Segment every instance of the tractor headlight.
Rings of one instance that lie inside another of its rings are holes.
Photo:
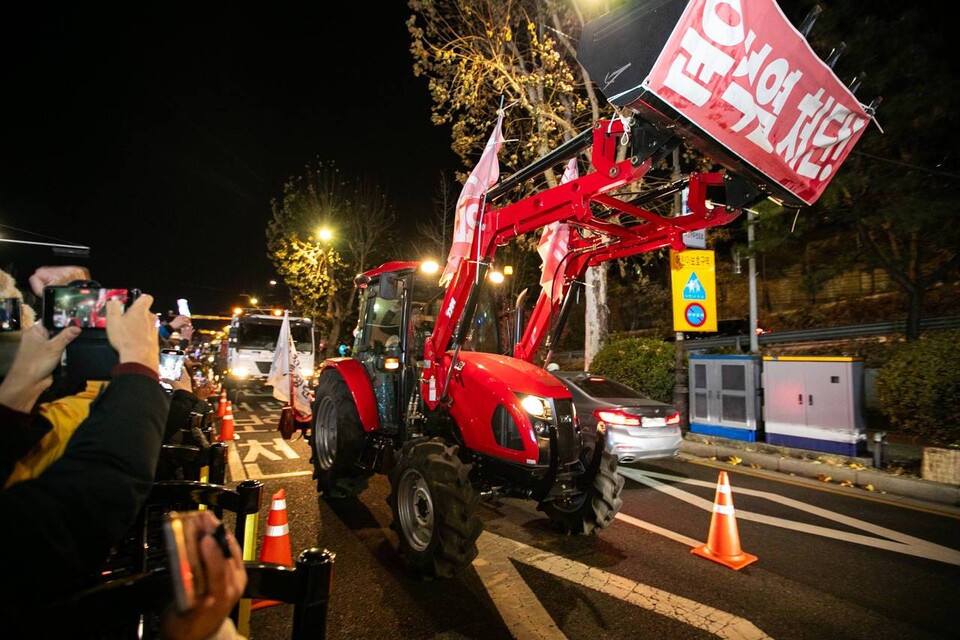
[[[550,413],[550,404],[544,399],[537,396],[528,395],[521,398],[521,405],[527,413],[536,418],[548,418]]]
[[[247,367],[236,367],[230,370],[231,375],[238,378],[245,378],[249,375],[249,371]]]
[[[550,428],[553,422],[553,414],[551,404],[549,400],[538,396],[530,395],[519,396],[522,408],[530,417],[533,428],[535,432],[538,436],[546,437],[549,433]]]

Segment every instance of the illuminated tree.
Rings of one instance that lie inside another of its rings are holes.
[[[501,99],[507,108],[504,123],[504,138],[509,141],[501,151],[500,162],[503,167],[517,169],[550,151],[588,127],[607,108],[604,99],[596,94],[585,70],[576,61],[576,40],[584,22],[606,11],[605,2],[592,2],[593,15],[586,15],[572,2],[560,0],[412,0],[407,4],[414,13],[408,21],[415,74],[426,77],[433,100],[432,119],[437,124],[452,124],[452,149],[468,164],[478,158],[495,122]],[[596,301],[596,312],[587,324],[586,360],[599,349],[606,334],[606,303],[604,295]],[[589,294],[605,293],[605,272],[601,269],[593,269],[594,286],[588,287]],[[535,188],[555,185],[559,177],[550,169]],[[527,246],[535,246],[537,238],[527,238]]]
[[[319,161],[305,167],[303,175],[290,178],[284,185],[282,199],[271,201],[272,219],[266,230],[268,254],[278,273],[290,290],[293,304],[302,314],[313,318],[329,349],[334,348],[345,334],[344,325],[356,313],[357,295],[353,282],[353,276],[374,266],[388,245],[395,216],[386,196],[377,185],[366,181],[344,179],[335,163]],[[332,235],[328,240],[320,239],[319,229],[328,229]]]

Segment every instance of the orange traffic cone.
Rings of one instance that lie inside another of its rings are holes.
[[[232,441],[235,437],[234,428],[234,421],[232,409],[232,405],[229,401],[225,401],[225,413],[222,419],[220,428],[219,441],[224,442]]]
[[[286,510],[285,490],[281,487],[272,497],[271,509],[268,515],[267,524],[259,560],[263,562],[275,563],[287,566],[293,566],[291,546]],[[254,600],[251,606],[253,610],[284,603],[273,600]]]
[[[217,406],[217,411],[216,418],[223,418],[226,412],[227,398],[227,393],[225,388],[221,388],[219,399]]]
[[[732,495],[726,470],[720,471],[712,517],[709,529],[707,543],[691,550],[692,553],[724,565],[734,570],[738,570],[759,559],[755,556],[743,552],[740,545],[739,535],[735,517]]]

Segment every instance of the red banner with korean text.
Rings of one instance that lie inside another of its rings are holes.
[[[643,84],[646,88],[716,140],[808,204],[816,202],[865,129],[870,117],[862,104],[813,51],[773,0],[691,0]]]

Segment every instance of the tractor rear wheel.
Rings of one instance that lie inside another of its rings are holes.
[[[622,506],[621,492],[624,485],[624,478],[617,473],[617,457],[604,451],[601,458],[600,466],[590,486],[582,494],[563,500],[552,500],[541,504],[539,508],[544,511],[558,530],[566,535],[580,535],[596,533],[610,524]],[[593,453],[588,448],[582,457],[585,467]]]
[[[450,578],[469,565],[478,553],[476,541],[482,530],[482,523],[477,513],[479,494],[470,482],[469,475],[472,465],[464,464],[458,456],[458,446],[448,446],[441,438],[413,441],[405,444],[390,474],[391,494],[388,499],[394,518],[393,527],[398,534],[400,555],[408,569],[422,578]]]
[[[347,386],[340,373],[327,369],[322,373],[315,394],[315,401],[312,408],[314,419],[311,437],[314,475],[317,480],[317,488],[325,497],[338,498],[354,496],[362,492],[367,486],[370,473],[361,468],[358,463],[365,437],[354,401]]]

